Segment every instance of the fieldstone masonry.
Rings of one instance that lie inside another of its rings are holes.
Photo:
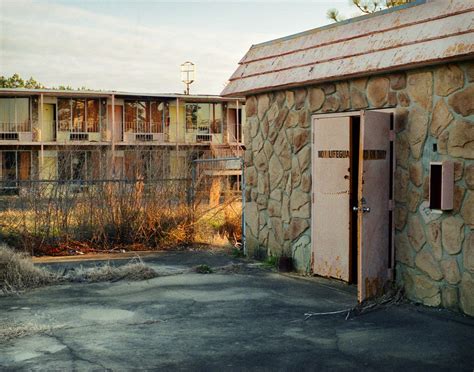
[[[310,236],[311,214],[311,115],[317,113],[341,112],[361,109],[396,108],[395,120],[396,140],[395,198],[396,206],[394,216],[395,227],[396,281],[404,287],[409,298],[430,306],[442,306],[474,316],[474,62],[444,65],[396,73],[249,96],[246,102],[247,124],[245,128],[247,193],[246,197],[247,239],[249,250],[257,254],[292,255],[298,271],[310,274],[312,257]],[[444,213],[427,224],[419,211],[420,204],[428,199],[429,161],[449,160],[455,161],[455,209]]]

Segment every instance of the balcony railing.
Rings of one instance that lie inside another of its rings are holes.
[[[135,133],[148,134],[154,134],[163,133],[163,130],[162,123],[154,122],[143,122],[135,121],[133,122],[125,122],[125,132]]]
[[[0,133],[5,133],[26,132],[31,132],[31,122],[32,121],[28,120],[27,121],[19,122],[0,122]]]

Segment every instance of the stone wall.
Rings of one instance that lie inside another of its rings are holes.
[[[429,305],[458,309],[474,316],[474,177],[474,61],[445,65],[326,84],[249,96],[246,102],[247,124],[245,128],[247,193],[246,197],[247,239],[249,250],[256,255],[270,255],[292,254],[298,271],[311,273],[311,244],[310,240],[311,208],[311,114],[382,108],[396,108],[395,120],[396,138],[395,210],[397,281],[404,286],[410,299]],[[449,159],[455,161],[455,195],[454,210],[442,214],[431,222],[425,221],[419,210],[421,203],[428,198],[429,162]],[[437,152],[432,148],[436,142]]]

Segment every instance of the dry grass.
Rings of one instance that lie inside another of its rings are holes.
[[[41,325],[33,322],[19,323],[8,323],[2,322],[0,325],[0,340],[5,342],[14,339],[32,335],[37,334],[49,334],[53,329],[58,328],[62,328],[62,326],[57,326],[53,327],[48,325]]]
[[[4,246],[0,246],[0,291],[6,294],[18,292],[24,290],[38,287],[57,282],[58,278],[55,274],[40,268],[34,266],[32,260],[25,254],[16,252]]]
[[[158,275],[156,271],[149,267],[138,257],[136,257],[126,264],[118,267],[113,266],[108,262],[104,265],[91,268],[83,268],[82,266],[77,269],[70,270],[62,276],[62,279],[71,282],[96,282],[109,281],[113,282],[121,280],[126,280],[135,281],[151,279],[157,277]]]
[[[48,285],[64,283],[65,282],[91,282],[127,280],[132,281],[147,280],[158,276],[155,270],[149,267],[138,257],[133,259],[125,265],[117,267],[113,266],[108,263],[104,265],[91,268],[84,268],[72,269],[62,274],[54,273],[44,268],[39,267],[35,267],[30,257],[24,254],[16,252],[5,246],[0,246],[0,292],[7,294],[13,294],[26,290]]]

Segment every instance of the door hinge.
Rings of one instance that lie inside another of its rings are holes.
[[[395,134],[394,130],[390,130],[389,133],[389,140],[391,141],[395,141]]]
[[[394,207],[394,203],[393,200],[389,200],[388,203],[388,207],[389,211],[393,211]]]

